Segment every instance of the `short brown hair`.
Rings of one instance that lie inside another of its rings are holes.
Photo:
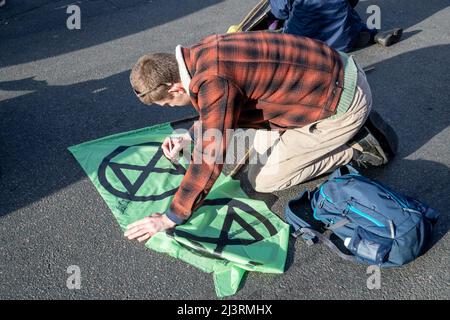
[[[142,56],[133,67],[130,74],[130,82],[132,87],[136,90],[142,93],[151,90],[148,94],[141,98],[142,101],[149,104],[171,97],[170,93],[168,91],[170,87],[166,83],[175,83],[180,82],[180,78],[179,74],[178,65],[174,54],[164,53],[153,53]]]

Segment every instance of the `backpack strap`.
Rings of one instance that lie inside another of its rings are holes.
[[[293,227],[295,231],[292,236],[296,238],[299,236],[301,236],[309,246],[314,244],[314,236],[312,235],[301,232],[302,228],[312,228],[310,224],[304,220],[297,214],[291,209],[291,204],[295,203],[295,202],[299,203],[302,207],[306,208],[308,205],[310,208],[310,191],[306,190],[298,197],[293,199],[288,202],[285,208],[285,217],[287,222]]]
[[[346,225],[351,222],[350,221],[350,220],[346,218],[342,218],[341,220],[333,224],[327,225],[326,228],[332,231],[333,231]]]
[[[348,164],[338,168],[329,176],[328,180],[330,180],[334,178],[340,177],[347,174],[359,174],[359,172],[354,168],[350,165]]]
[[[302,208],[308,206],[311,208],[310,201],[310,192],[305,190],[300,196],[289,201],[286,206],[285,210],[285,214],[287,222],[294,227],[295,231],[292,235],[293,237],[297,238],[300,236],[305,240],[309,247],[310,246],[319,241],[324,244],[343,259],[347,261],[357,262],[356,257],[352,255],[348,255],[342,252],[329,238],[325,236],[321,233],[313,229],[311,225],[300,217],[300,215],[291,210],[290,205],[294,203],[294,202],[298,202]],[[330,226],[328,227],[331,231],[348,223],[349,221],[346,219],[339,223],[335,224],[341,224],[338,226]]]
[[[313,237],[318,239],[318,241],[319,241],[325,245],[340,257],[345,260],[350,262],[357,263],[358,262],[357,258],[353,255],[349,255],[342,252],[330,239],[319,232],[313,229],[309,228],[302,228],[297,231],[298,232],[303,236],[303,234],[307,234]]]
[[[311,225],[294,212],[291,209],[291,205],[295,203],[299,203],[302,207],[303,208],[310,207],[310,195],[311,195],[309,190],[305,190],[300,196],[290,200],[287,204],[285,208],[285,212],[286,220],[293,226],[295,230],[297,230],[302,227],[311,228]]]

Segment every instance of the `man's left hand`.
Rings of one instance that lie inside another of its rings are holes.
[[[127,226],[127,229],[124,235],[130,240],[136,239],[140,242],[144,241],[148,239],[158,232],[163,231],[167,229],[173,228],[176,224],[164,215],[156,213],[151,216],[144,218],[133,223]]]

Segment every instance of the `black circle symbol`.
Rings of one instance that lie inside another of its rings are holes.
[[[172,163],[173,168],[156,168],[155,166],[164,154],[161,148],[161,143],[155,142],[147,142],[145,143],[128,146],[119,146],[102,160],[98,170],[98,176],[100,184],[109,192],[117,197],[133,201],[145,202],[146,201],[158,201],[170,196],[174,195],[178,188],[176,188],[169,190],[157,195],[152,195],[138,196],[137,193],[151,173],[168,173],[172,175],[183,175],[186,173],[186,169],[182,165]],[[130,147],[138,147],[141,146],[157,146],[158,150],[145,167],[141,165],[126,164],[113,162],[113,158],[122,153]],[[121,183],[126,190],[126,192],[118,190],[109,182],[106,176],[106,171],[108,167],[112,170]],[[141,172],[133,184],[125,175],[121,169],[135,170]]]
[[[254,227],[243,219],[235,210],[237,208],[256,218],[258,222],[263,224],[271,237],[275,235],[279,232],[269,220],[246,203],[235,199],[227,198],[221,198],[217,199],[206,199],[201,206],[228,206],[227,212],[222,227],[220,234],[218,238],[211,237],[197,236],[175,228],[166,232],[170,235],[175,235],[183,237],[192,241],[196,246],[196,250],[202,250],[201,242],[217,244],[214,252],[209,252],[209,254],[214,254],[220,256],[224,249],[228,245],[250,245],[260,241],[264,240],[264,236],[257,231]],[[253,239],[247,239],[233,238],[233,235],[229,233],[233,222],[238,223],[245,231],[251,235]]]

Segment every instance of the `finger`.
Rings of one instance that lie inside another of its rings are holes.
[[[165,156],[168,158],[170,157],[170,151],[168,146],[166,145],[162,145],[162,149]]]
[[[174,158],[177,156],[182,148],[182,145],[180,144],[176,144],[173,148],[171,153],[170,154],[171,157]]]
[[[181,148],[186,144],[183,139],[183,138],[180,137],[176,139],[176,147]]]
[[[163,142],[162,145],[163,150],[165,150],[170,151],[172,147],[173,149],[174,144],[172,138],[170,137],[166,137]]]
[[[178,152],[174,149],[169,153],[169,157],[168,158],[172,159],[176,157],[174,156],[176,156]]]
[[[166,138],[165,138],[162,144],[163,149],[164,148],[168,148],[168,144],[170,143],[170,139],[168,137]]]
[[[142,229],[143,228],[138,226],[133,228],[132,228],[128,230],[124,233],[124,236],[127,237],[132,234]]]
[[[147,229],[141,229],[137,231],[136,232],[129,235],[126,237],[130,240],[132,240],[139,237],[144,235],[145,234],[149,232]]]
[[[138,220],[133,223],[128,225],[127,228],[128,229],[135,228],[133,227],[139,226],[143,224],[148,222],[149,221],[149,217],[145,217],[145,218]]]
[[[153,220],[151,219],[157,218],[161,216],[161,214],[157,213],[155,213],[151,215],[142,219],[138,220],[133,223],[129,224],[126,228],[126,230],[127,228],[126,233],[134,232],[130,229],[137,228],[137,229],[141,228],[147,224]]]
[[[169,151],[165,150],[163,150],[164,155],[167,159],[171,160],[171,156]]]
[[[148,239],[152,236],[150,233],[146,233],[144,236],[140,237],[137,239],[139,243],[140,242],[144,241]]]

